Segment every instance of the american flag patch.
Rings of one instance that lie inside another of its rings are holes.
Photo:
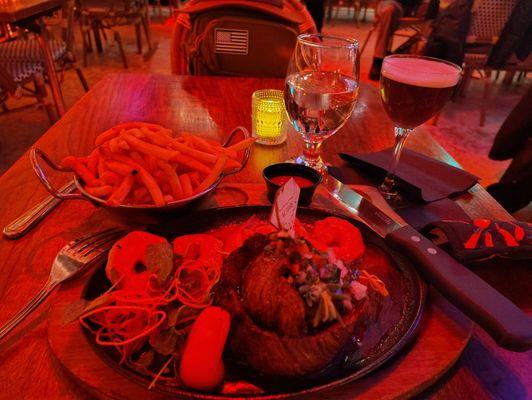
[[[218,29],[215,29],[215,52],[220,53],[242,55],[248,55],[248,31],[244,30]]]

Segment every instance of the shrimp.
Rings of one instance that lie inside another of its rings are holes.
[[[358,259],[362,257],[365,251],[365,247],[360,230],[347,221],[343,219],[335,217],[329,217],[316,222],[309,238],[313,246],[322,251],[326,251],[329,247],[333,250],[336,256],[346,262],[350,262]]]

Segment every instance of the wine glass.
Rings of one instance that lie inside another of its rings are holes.
[[[413,55],[392,55],[384,58],[381,72],[380,87],[380,92],[382,103],[388,115],[394,123],[395,137],[396,142],[391,163],[386,176],[379,190],[386,199],[395,203],[400,203],[401,198],[395,188],[395,172],[405,143],[408,136],[413,129],[427,121],[438,113],[449,99],[460,79],[461,73],[461,68],[453,63],[435,58]]]
[[[359,67],[358,42],[352,39],[318,34],[304,34],[299,36],[289,65],[285,82],[284,97],[285,105],[290,121],[297,132],[303,137],[305,143],[304,152],[294,162],[309,166],[321,172],[326,171],[326,167],[321,158],[320,153],[322,143],[328,138],[334,134],[343,126],[354,109],[358,95]]]

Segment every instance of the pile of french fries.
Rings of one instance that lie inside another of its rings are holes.
[[[116,126],[102,133],[96,138],[94,150],[86,157],[67,156],[60,165],[73,171],[83,180],[85,190],[90,194],[105,201],[109,206],[130,205],[149,205],[162,206],[175,201],[188,198],[207,189],[216,182],[222,173],[232,171],[240,167],[239,153],[252,145],[254,139],[250,138],[226,148],[216,142],[182,132],[178,137],[173,137],[171,131],[159,125],[140,122],[132,122]]]

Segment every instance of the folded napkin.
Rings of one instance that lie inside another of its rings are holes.
[[[396,173],[398,187],[406,192],[409,197],[427,202],[430,202],[454,196],[465,192],[479,181],[477,177],[461,169],[431,158],[406,148],[401,157]],[[383,179],[389,166],[393,152],[393,147],[379,152],[353,155],[340,153],[340,157],[362,172],[366,172],[371,175],[377,183]]]
[[[462,208],[450,199],[446,198],[428,203],[422,202],[406,202],[394,210],[413,227],[418,230],[435,221],[444,220],[468,220],[469,218]],[[360,177],[352,167],[336,167],[332,166],[328,168],[328,173],[345,184],[364,184]]]
[[[517,260],[532,260],[532,224],[524,222],[493,221],[486,219],[475,219],[460,221],[436,221],[427,225],[422,231],[425,235],[444,248],[458,260],[464,263],[482,261],[493,258],[497,258]]]
[[[508,265],[514,266],[521,260],[528,263],[532,258],[532,224],[523,222],[492,221],[485,219],[479,219],[471,220],[465,212],[451,199],[446,198],[428,203],[410,203],[394,211],[409,224],[429,238],[462,263],[469,265],[479,264],[487,265],[487,260],[494,260],[498,266],[503,265],[507,259]],[[329,167],[327,172],[346,184],[363,184],[359,175],[351,167]]]

